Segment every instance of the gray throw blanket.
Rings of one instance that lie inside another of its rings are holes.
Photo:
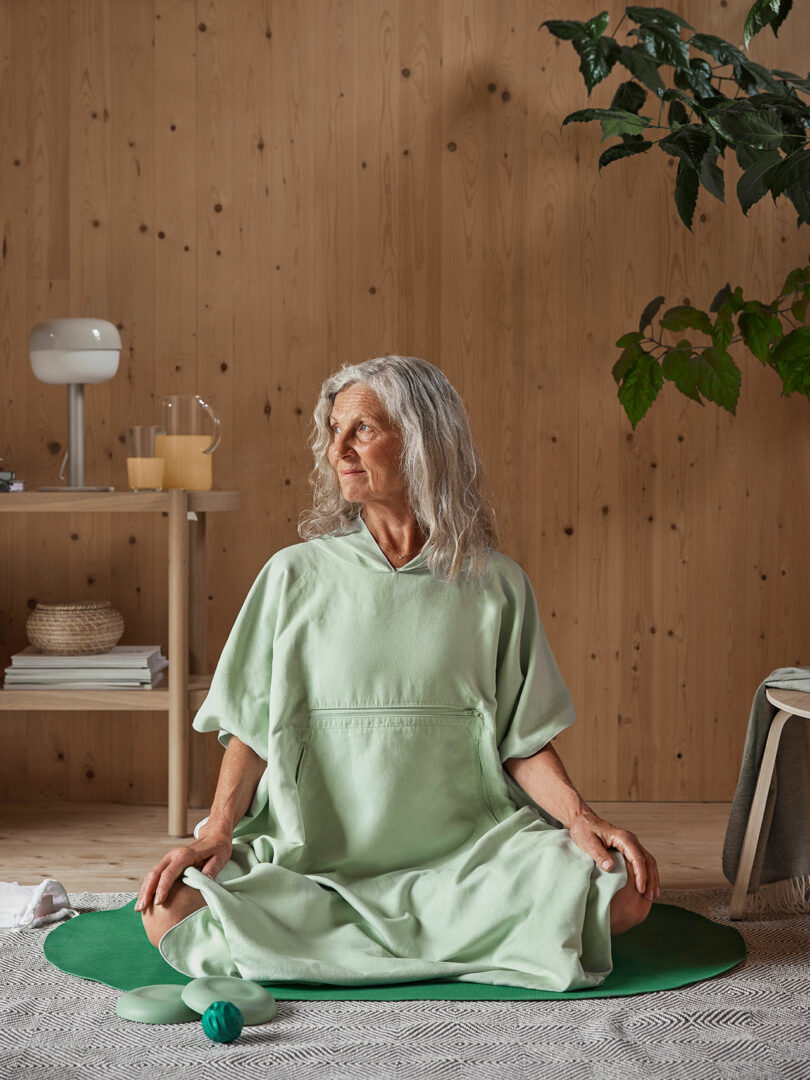
[[[810,719],[796,717],[787,721],[780,742],[753,868],[749,893],[772,883],[785,883],[770,889],[760,889],[760,907],[809,911],[810,893]],[[746,736],[741,769],[732,805],[723,851],[723,873],[730,882],[734,882],[757,777],[770,725],[777,710],[766,698],[765,687],[810,692],[810,667],[787,667],[774,670],[759,686],[754,696]],[[758,905],[749,903],[749,909],[754,910]]]

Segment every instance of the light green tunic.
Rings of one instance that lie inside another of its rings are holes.
[[[224,974],[265,981],[351,985],[449,979],[561,991],[600,984],[611,970],[609,901],[627,879],[624,859],[614,850],[614,871],[604,872],[573,843],[567,830],[554,826],[501,765],[510,757],[529,757],[575,720],[572,702],[550,649],[526,572],[504,554],[492,553],[488,584],[440,582],[428,571],[424,552],[395,571],[359,517],[348,534],[315,539],[279,550],[263,567],[246,597],[218,662],[208,695],[192,724],[200,732],[215,731],[224,746],[233,733],[269,763],[246,816],[235,826],[233,856],[214,881],[190,867],[182,880],[201,891],[208,904],[165,933],[158,946],[165,960],[187,975]]]

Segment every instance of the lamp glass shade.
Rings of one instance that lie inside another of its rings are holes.
[[[45,321],[34,326],[29,335],[28,348],[33,372],[42,382],[59,384],[103,382],[113,377],[117,371],[121,344],[120,336],[116,326],[107,320],[92,318],[68,318]]]

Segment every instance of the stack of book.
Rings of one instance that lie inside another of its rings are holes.
[[[109,688],[152,689],[161,681],[163,669],[168,666],[168,660],[162,656],[160,646],[142,645],[116,646],[101,654],[83,655],[48,655],[30,645],[21,651],[11,656],[11,666],[5,669],[4,689],[80,689]]]
[[[4,470],[0,469],[0,492],[9,492],[22,491],[26,490],[25,481],[20,481],[16,480],[14,471],[10,470]]]

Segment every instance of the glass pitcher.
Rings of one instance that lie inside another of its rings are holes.
[[[220,420],[214,409],[198,395],[170,395],[157,397],[160,424],[166,432],[157,436],[155,442],[155,455],[164,459],[164,489],[176,488],[204,491],[212,489],[212,455],[220,441]]]

